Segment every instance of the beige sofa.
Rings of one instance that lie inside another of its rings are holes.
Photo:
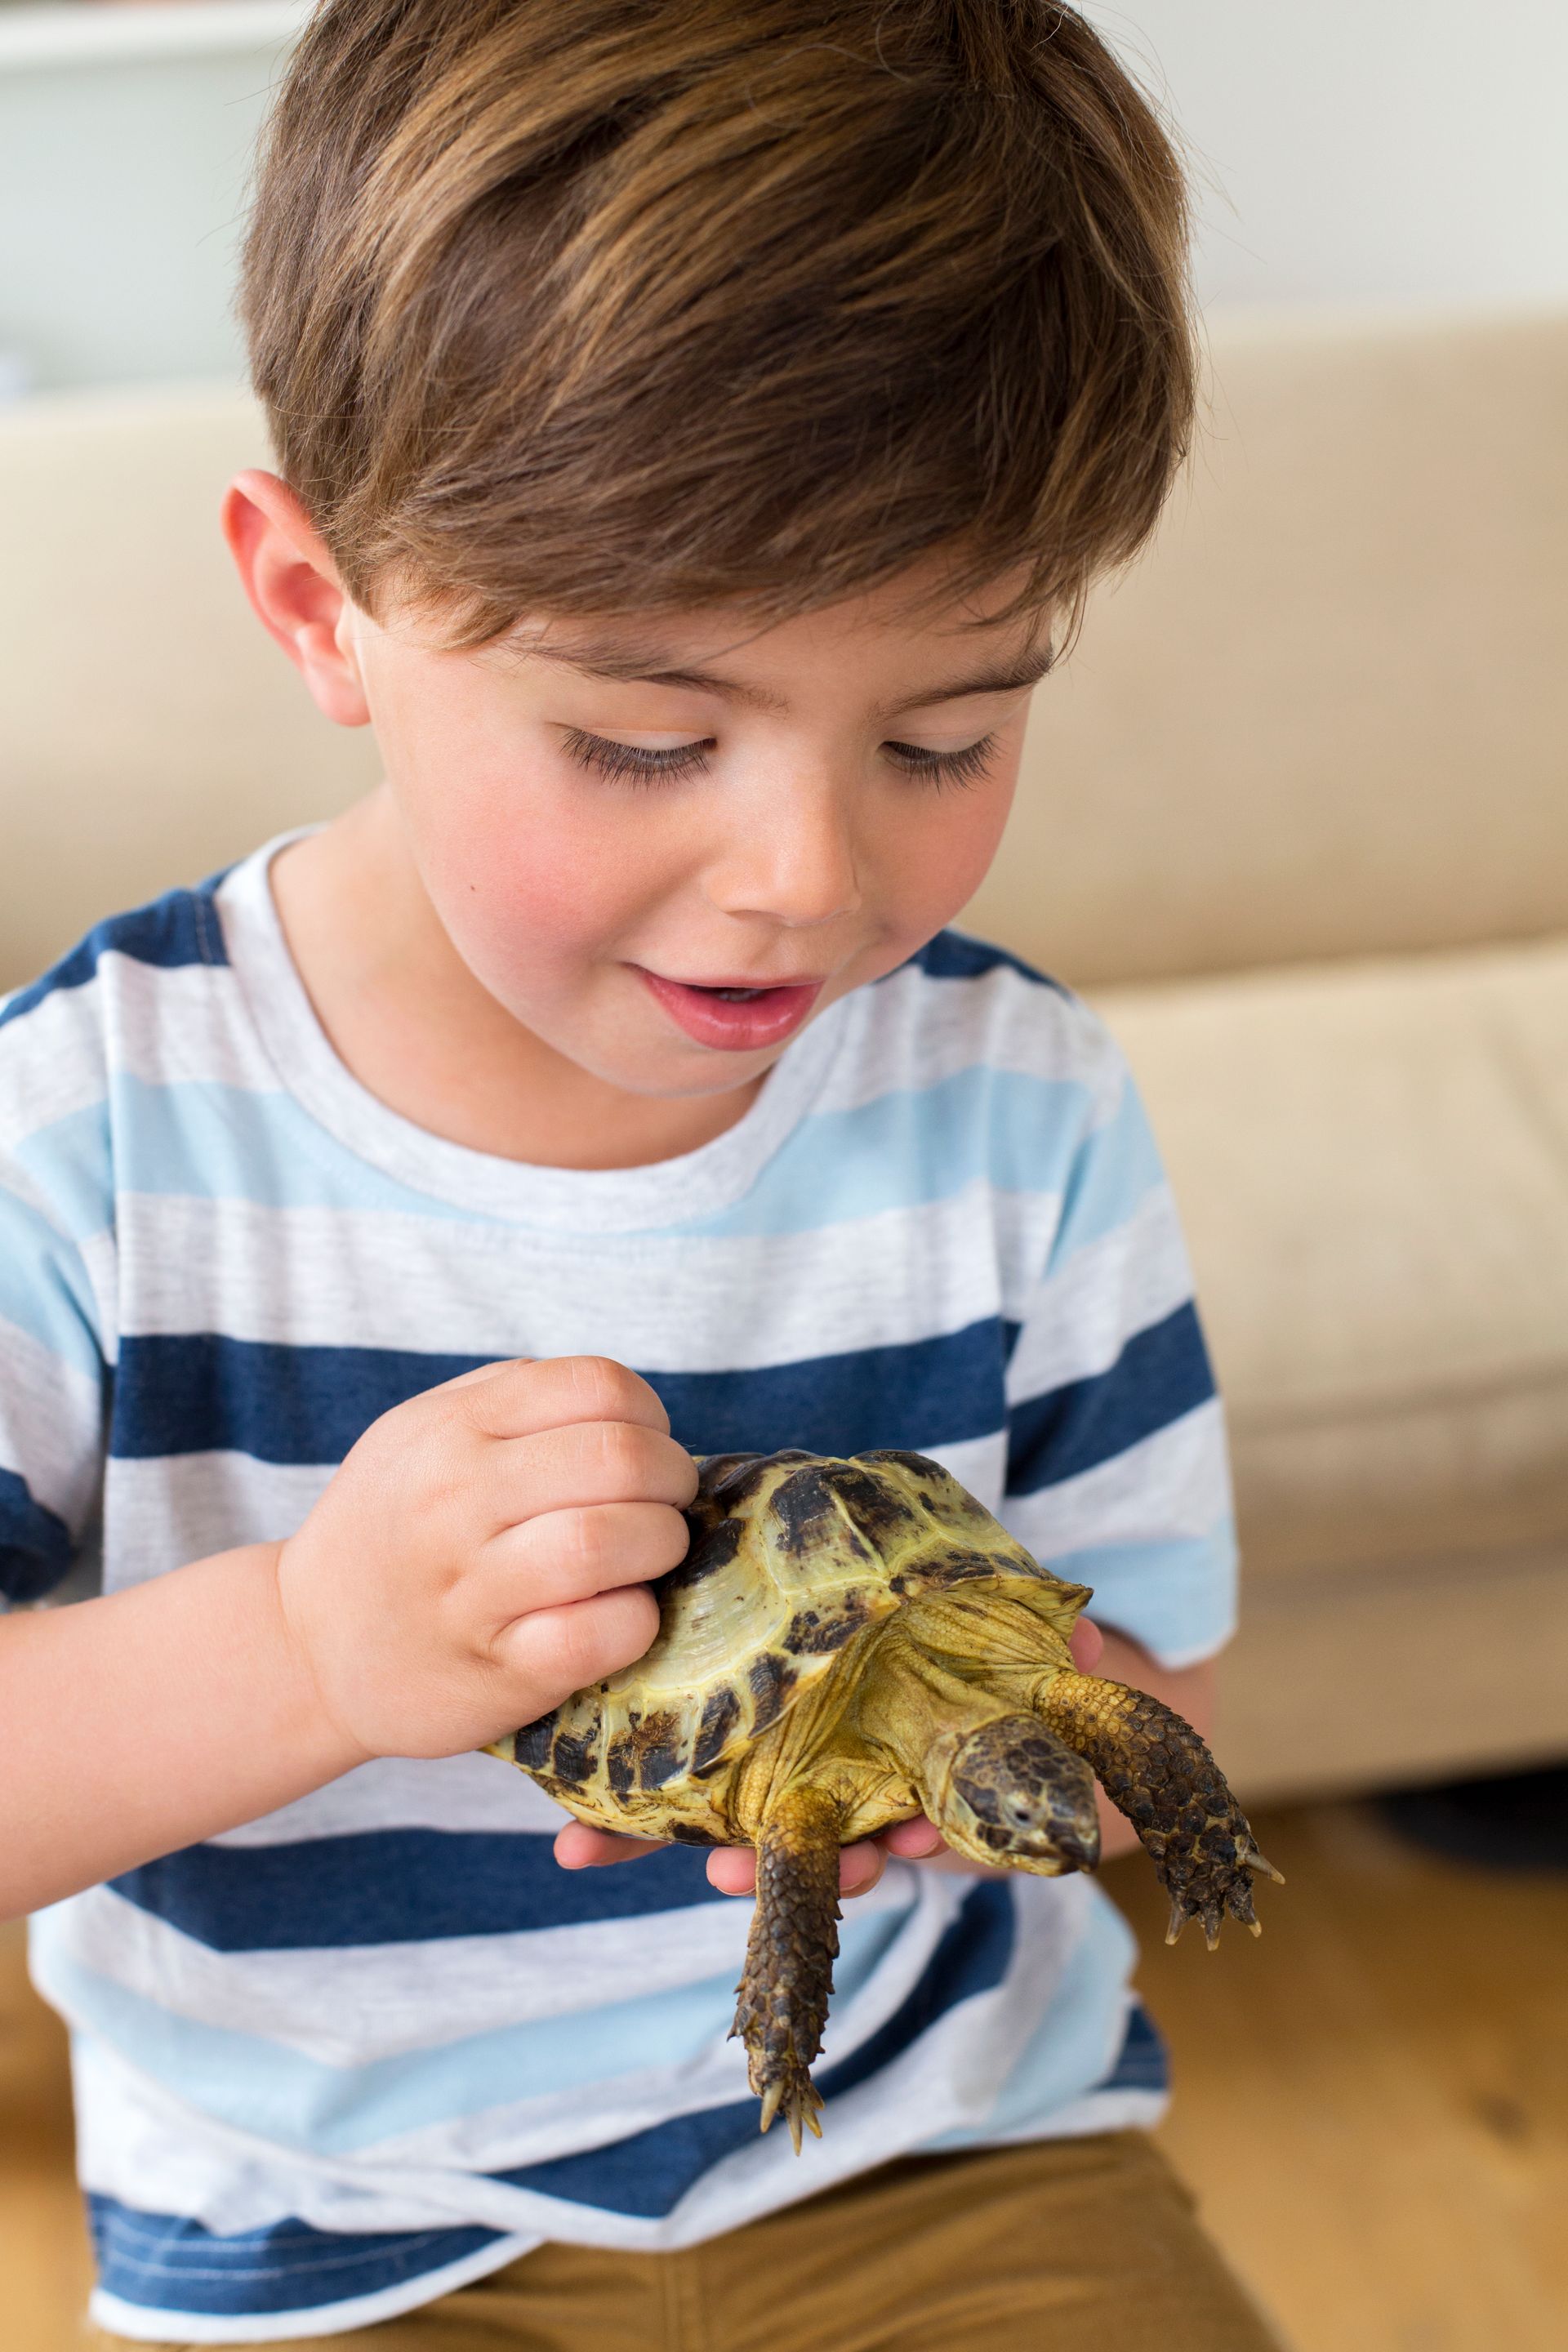
[[[1097,603],[1074,660],[1042,690],[1015,824],[972,921],[1085,988],[1110,1015],[1142,1078],[1182,1199],[1234,1432],[1246,1566],[1244,1632],[1225,1663],[1226,1759],[1251,1797],[1348,1788],[1568,1753],[1568,320],[1539,316],[1378,320],[1252,318],[1213,329],[1213,407],[1197,462],[1151,558]],[[372,743],[326,728],[244,609],[217,542],[213,509],[226,473],[264,455],[255,415],[236,399],[194,392],[34,405],[0,415],[0,986],[26,977],[101,912],[213,867],[269,831],[338,807],[375,773]]]

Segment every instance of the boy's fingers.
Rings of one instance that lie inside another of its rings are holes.
[[[724,1847],[709,1853],[707,1874],[710,1884],[725,1895],[753,1895],[756,1885],[756,1861],[754,1850],[749,1847]],[[845,1898],[865,1894],[874,1887],[882,1874],[883,1859],[875,1843],[861,1843],[843,1849],[840,1857],[840,1893]]]
[[[573,1820],[556,1834],[553,1849],[556,1861],[564,1869],[574,1870],[640,1858],[662,1850],[662,1842],[614,1834]]]
[[[487,1447],[471,1475],[475,1507],[494,1532],[548,1514],[617,1503],[664,1505],[679,1511],[696,1494],[697,1468],[691,1456],[665,1433],[638,1423],[588,1422],[542,1430],[532,1435]]]
[[[463,1418],[485,1434],[499,1438],[525,1436],[571,1424],[598,1422],[635,1423],[668,1436],[668,1416],[651,1385],[627,1367],[605,1357],[575,1356],[540,1360],[520,1359],[479,1368],[430,1392],[459,1401]]]
[[[876,1886],[883,1874],[884,1857],[876,1843],[865,1842],[843,1849],[840,1855],[840,1894],[846,1896],[864,1895]]]
[[[469,1600],[496,1624],[507,1623],[527,1612],[569,1604],[619,1587],[648,1582],[668,1573],[684,1559],[689,1542],[686,1523],[678,1509],[661,1503],[614,1502],[552,1511],[504,1528],[483,1546],[465,1583],[464,1606]]]
[[[755,1853],[752,1847],[722,1847],[710,1853],[707,1864],[707,1875],[710,1884],[720,1892],[734,1895],[754,1895],[756,1881]]]
[[[632,1584],[609,1590],[570,1604],[534,1610],[504,1626],[489,1644],[491,1657],[518,1692],[518,1723],[531,1722],[577,1691],[609,1676],[645,1654],[658,1629],[658,1605],[647,1585]]]
[[[1069,1647],[1074,1664],[1079,1672],[1088,1674],[1095,1670],[1104,1647],[1104,1638],[1099,1627],[1088,1618],[1079,1618],[1069,1640]]]
[[[925,1859],[942,1850],[944,1842],[939,1830],[925,1816],[921,1815],[895,1825],[880,1834],[877,1842],[884,1851],[900,1858]]]

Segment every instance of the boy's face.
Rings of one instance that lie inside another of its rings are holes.
[[[494,1000],[551,1048],[601,1079],[637,1094],[688,1097],[731,1091],[757,1078],[815,1013],[902,961],[965,905],[994,854],[1013,793],[1031,687],[1050,658],[1041,620],[989,620],[1006,596],[939,610],[912,606],[910,578],[887,590],[747,635],[722,612],[668,621],[545,624],[476,651],[444,651],[405,614],[379,625],[346,606],[335,634],[369,703],[406,848],[435,914],[463,963]]]

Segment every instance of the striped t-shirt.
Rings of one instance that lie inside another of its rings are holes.
[[[1215,1650],[1232,1626],[1234,1556],[1221,1421],[1171,1200],[1128,1072],[1097,1019],[1071,995],[992,947],[945,932],[895,973],[835,1004],[789,1046],[740,1122],[693,1154],[630,1171],[576,1172],[489,1158],[414,1127],[358,1087],[319,1029],[275,919],[264,849],[222,880],[110,921],[0,1012],[0,1593],[37,1599],[99,1542],[110,1590],[296,1527],[366,1423],[397,1402],[487,1360],[593,1351],[647,1376],[692,1451],[911,1448],[938,1457],[1044,1561],[1096,1589],[1094,1614],[1178,1664]],[[482,1756],[374,1762],[271,1815],[58,1904],[33,1923],[36,1978],[73,2029],[80,2162],[100,2268],[94,2315],[122,2336],[218,2343],[329,2332],[392,2316],[551,2240],[647,2250],[688,2245],[896,2155],[1150,2121],[1163,2095],[1160,2046],[1128,1990],[1131,1939],[1090,1880],[970,1880],[898,1863],[848,1913],[819,2082],[826,2136],[797,2159],[782,2132],[762,2139],[731,2017],[751,1907],[710,1890],[701,1853],[674,1846],[636,1864],[563,1874],[550,1853],[558,1811],[524,1776]]]

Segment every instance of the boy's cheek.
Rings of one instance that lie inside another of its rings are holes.
[[[648,896],[648,861],[639,877],[618,844],[605,841],[600,833],[537,813],[482,818],[459,830],[442,827],[421,844],[420,866],[438,919],[468,967],[499,996],[571,984],[584,962],[603,956],[634,917],[638,900]]]

